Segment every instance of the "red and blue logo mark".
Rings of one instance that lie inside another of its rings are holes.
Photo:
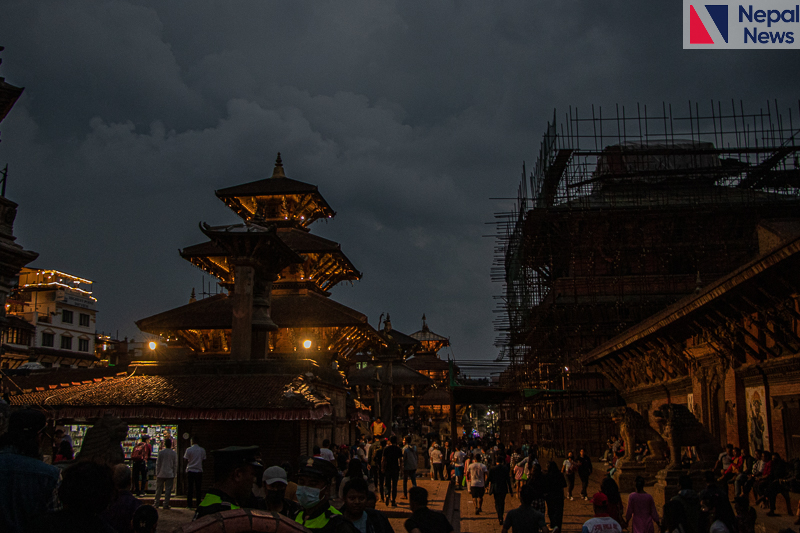
[[[690,44],[715,44],[705,25],[698,14],[694,5],[690,5]],[[705,9],[725,42],[728,43],[728,5],[698,5],[700,9]]]

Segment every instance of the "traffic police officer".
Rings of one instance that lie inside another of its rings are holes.
[[[332,480],[337,474],[336,466],[328,460],[312,457],[307,460],[300,468],[298,473],[296,497],[303,509],[295,518],[296,522],[317,533],[359,533],[353,524],[342,516],[340,511],[333,507],[330,503],[330,497],[333,485]]]
[[[228,510],[241,508],[250,496],[253,484],[256,480],[256,472],[263,468],[257,459],[259,452],[259,446],[251,446],[245,447],[233,446],[211,452],[214,460],[214,483],[196,509],[195,520],[207,515]]]

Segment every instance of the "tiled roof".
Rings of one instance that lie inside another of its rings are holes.
[[[433,355],[416,355],[404,361],[406,365],[415,370],[448,370],[450,365],[446,362]]]
[[[449,341],[448,338],[434,333],[427,329],[424,329],[411,334],[410,336],[418,341]]]
[[[4,78],[0,78],[0,122],[4,119],[22,93],[24,89],[12,85],[5,82]]]
[[[291,179],[287,177],[271,177],[268,178],[222,189],[215,191],[216,196],[220,198],[230,197],[253,196],[271,196],[275,195],[317,193],[318,195],[318,187],[307,183]]]
[[[384,329],[377,332],[389,345],[394,344],[399,345],[402,347],[419,345],[419,341],[395,329],[388,330]]]
[[[314,292],[304,294],[290,293],[279,293],[277,291],[272,293],[270,313],[273,320],[281,328],[304,327],[325,327],[356,326],[369,327],[366,316],[361,313]],[[219,294],[137,321],[137,326],[143,331],[153,333],[186,329],[232,329],[232,299],[224,294]]]
[[[309,253],[340,252],[340,245],[334,241],[331,241],[296,228],[277,228],[277,236],[286,244],[295,251],[299,253]],[[194,245],[184,248],[181,252],[181,257],[210,256],[229,256],[228,252],[212,242],[209,241],[204,243]]]
[[[394,385],[428,385],[434,382],[430,378],[412,369],[404,364],[398,363],[394,363],[392,366],[392,381]]]
[[[315,391],[304,379],[295,375],[193,375],[171,376],[129,375],[111,379],[87,380],[55,389],[39,387],[29,393],[11,395],[11,405],[34,405],[54,409],[116,409],[130,416],[146,416],[157,413],[164,417],[182,419],[202,418],[231,419],[264,419],[287,418],[277,411],[292,411],[292,419],[319,418],[329,407],[328,399]]]
[[[450,395],[448,391],[443,389],[430,389],[421,396],[419,400],[420,405],[448,405],[450,402]]]

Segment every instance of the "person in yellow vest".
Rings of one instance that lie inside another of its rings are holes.
[[[353,524],[343,516],[341,512],[331,505],[330,498],[333,488],[332,480],[338,473],[335,465],[329,461],[321,458],[312,457],[307,460],[305,464],[301,465],[298,473],[296,497],[303,510],[295,517],[295,521],[316,533],[360,533]]]
[[[207,492],[203,500],[198,504],[194,518],[196,520],[202,517],[219,512],[241,508],[250,496],[253,484],[256,480],[256,473],[264,467],[258,462],[259,446],[253,446],[243,447],[233,446],[211,452],[214,462],[214,475],[215,483]]]

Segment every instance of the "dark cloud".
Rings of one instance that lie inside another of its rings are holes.
[[[37,263],[97,280],[101,330],[137,335],[133,320],[185,303],[193,286],[199,290],[202,273],[178,257],[177,249],[203,240],[196,223],[234,221],[234,216],[213,196],[213,190],[269,176],[276,151],[283,153],[288,176],[316,184],[339,214],[332,222],[315,224],[314,231],[338,241],[364,275],[362,282],[334,289],[334,298],[368,314],[374,326],[380,313],[389,310],[396,328],[409,332],[418,329],[423,311],[435,331],[451,336],[457,357],[493,358],[493,296],[500,288],[489,283],[494,241],[487,238],[494,211],[508,209],[509,203],[489,198],[515,196],[523,159],[532,164],[546,121],[571,106],[585,114],[592,104],[661,107],[662,100],[684,107],[688,101],[743,99],[750,108],[762,107],[767,98],[794,102],[797,84],[795,52],[682,51],[680,2],[375,2],[230,2],[94,1],[56,2],[5,1],[0,30],[5,47],[2,75],[27,91],[3,124],[0,163],[10,163],[9,197],[21,204],[16,230],[21,244],[42,254]]]

